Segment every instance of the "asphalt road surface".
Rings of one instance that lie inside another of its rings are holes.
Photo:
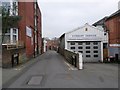
[[[43,54],[43,55],[39,57],[39,61],[38,61],[32,65],[32,66],[28,68],[26,72],[22,72],[24,73],[18,77],[14,82],[10,84],[8,88],[118,88],[118,65],[116,64],[110,64],[94,63],[90,63],[84,64],[84,69],[82,70],[71,69],[71,67],[66,63],[64,58],[60,55],[54,51],[49,51]]]

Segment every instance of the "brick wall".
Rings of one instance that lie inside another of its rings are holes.
[[[120,34],[119,36],[120,32],[120,16],[116,16],[106,21],[106,25],[109,32],[109,44],[120,44]]]
[[[3,45],[2,50],[2,67],[7,68],[13,67],[12,66],[12,55],[17,54],[15,53],[19,53],[19,64],[23,63],[27,61],[27,56],[26,58],[25,49],[23,48],[15,49],[7,50],[5,45],[4,47]]]
[[[34,34],[35,36],[34,31],[34,27],[35,29],[34,24],[34,11],[35,13],[34,6],[34,2],[19,2],[18,6],[19,10],[19,14],[21,17],[22,18],[19,24],[19,40],[20,40],[25,42],[26,49],[26,53],[27,57],[33,57],[34,53]],[[40,49],[41,47],[41,40],[42,42],[41,33],[41,13],[39,9],[39,7],[37,8],[38,10],[37,9],[38,13],[38,24],[37,22],[38,26],[38,40],[39,50],[42,50]],[[26,26],[27,26],[32,29],[32,37],[30,37],[26,36]],[[35,45],[36,47],[36,44]]]
[[[25,45],[26,46],[21,49],[16,48],[16,49],[7,50],[7,48],[5,47],[1,48],[3,49],[3,55],[1,56],[3,56],[2,60],[3,58],[2,62],[3,60],[2,64],[3,62],[3,67],[11,67],[12,61],[11,63],[11,58],[13,54],[18,53],[19,53],[19,63],[22,63],[26,61],[27,60],[28,60],[34,56],[34,45],[37,45],[35,44],[34,43],[34,28],[35,30],[34,25],[34,18],[35,20],[34,15],[35,17],[34,13],[35,15],[34,4],[36,3],[32,2],[18,2],[18,15],[21,16],[21,20],[19,22],[18,31],[19,29],[18,34],[18,40],[24,42]],[[37,7],[38,15],[38,24],[37,22],[38,30],[38,42],[40,53],[41,51],[42,38],[41,31],[42,31],[41,28],[41,13],[39,7]],[[26,26],[30,28],[31,28],[32,35],[30,36],[32,37],[27,36],[26,33]]]

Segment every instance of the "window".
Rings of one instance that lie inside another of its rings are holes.
[[[90,42],[86,42],[86,45],[90,45]]]
[[[92,47],[95,49],[98,49],[98,47],[96,46]]]
[[[71,49],[75,49],[75,47],[71,47]]]
[[[108,34],[105,32],[104,35],[105,36]]]
[[[78,45],[82,45],[83,43],[82,42],[78,42]]]
[[[17,36],[15,35],[13,35],[13,43],[16,43],[17,39]]]
[[[93,42],[94,45],[98,45],[98,42]]]
[[[90,55],[86,55],[86,57],[92,57]]]
[[[78,47],[78,49],[83,49],[83,47]]]
[[[18,39],[18,29],[13,28],[15,29],[12,28],[8,30],[7,31],[5,35],[5,37],[3,43],[4,44],[10,43],[8,44],[16,43],[16,42]]]
[[[98,55],[94,55],[94,57],[98,57]]]
[[[74,45],[75,45],[75,42],[72,42],[69,44]]]
[[[86,53],[90,53],[90,51],[86,51]]]
[[[83,51],[79,51],[77,52],[83,53]]]
[[[86,49],[90,49],[90,47],[86,47]]]
[[[15,15],[13,16],[18,15],[18,2],[16,1],[14,2],[13,0],[12,7],[13,7],[12,10],[12,15]]]
[[[85,31],[88,31],[88,28],[85,28]]]
[[[9,43],[10,43],[10,35],[5,35],[4,38],[3,44],[4,42],[4,44]]]
[[[94,51],[94,53],[98,53],[98,51]]]
[[[13,29],[13,33],[16,34],[17,32],[17,30],[15,29]]]

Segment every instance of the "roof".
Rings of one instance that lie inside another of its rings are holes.
[[[113,18],[111,17],[118,16],[119,15],[120,17],[120,9],[114,13],[107,18],[107,20]]]
[[[102,31],[102,30],[97,28],[94,26],[92,26],[87,23],[83,26],[81,27],[79,27],[66,33],[64,34],[68,34],[78,30],[87,26],[88,26],[95,29]]]
[[[94,23],[93,26],[102,25],[104,25],[104,23],[108,17],[107,16],[102,19]]]
[[[65,36],[65,32],[64,34],[63,34],[58,38],[61,38]]]

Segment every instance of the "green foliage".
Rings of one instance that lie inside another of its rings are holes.
[[[17,28],[18,26],[19,20],[20,22],[21,17],[19,16],[13,15],[15,16],[10,16],[10,10],[8,9],[7,11],[3,6],[2,8],[2,42],[3,42],[5,34],[7,31],[8,30],[11,28]],[[14,5],[13,10],[16,10],[16,8]]]
[[[18,23],[20,19],[20,17],[18,16],[2,16],[2,31],[4,32],[8,29],[13,28],[17,28],[18,27]]]

